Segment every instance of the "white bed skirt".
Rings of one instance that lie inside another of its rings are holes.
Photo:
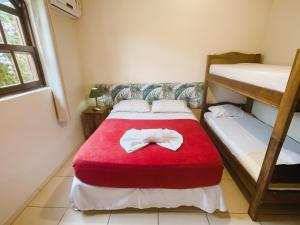
[[[107,210],[129,208],[129,207],[141,209],[154,207],[159,208],[176,208],[180,206],[193,206],[201,209],[209,213],[216,211],[214,210],[226,211],[223,195],[220,185],[210,186],[210,187],[186,189],[147,189],[125,188],[120,188],[98,187],[89,185],[81,182],[78,178],[74,177],[70,196],[73,207],[80,210]]]

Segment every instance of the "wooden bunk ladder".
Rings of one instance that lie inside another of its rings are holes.
[[[286,89],[281,101],[278,114],[272,133],[263,163],[258,180],[256,186],[256,191],[250,204],[249,213],[252,219],[257,219],[259,209],[261,205],[264,195],[268,188],[277,160],[290,125],[296,106],[298,100],[300,95],[300,49],[298,49],[296,56],[288,82]]]

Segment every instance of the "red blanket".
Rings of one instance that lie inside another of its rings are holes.
[[[116,119],[107,119],[102,124],[94,133],[83,145],[78,152],[73,162],[76,177],[83,182],[91,185],[107,187],[138,188],[167,188],[180,189],[202,187],[219,184],[223,170],[223,163],[216,149],[203,129],[197,121],[188,119],[164,120],[138,120]],[[132,128],[140,129],[157,128],[166,128],[176,130],[182,135],[184,140],[182,146],[175,152],[159,146],[155,144],[151,144],[142,149],[130,154],[126,152],[120,145],[120,138],[125,132]]]

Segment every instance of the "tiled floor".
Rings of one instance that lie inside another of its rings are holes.
[[[249,217],[247,213],[248,207],[248,203],[241,193],[233,180],[226,170],[225,170],[221,184],[223,189],[228,209],[228,213],[220,213],[208,214],[198,209],[190,207],[182,207],[175,209],[164,209],[132,210],[102,211],[81,212],[75,211],[70,207],[68,198],[72,180],[73,173],[70,160],[65,164],[61,169],[36,196],[28,206],[15,221],[12,225],[105,225],[300,225],[300,216],[286,216],[282,215],[264,216],[261,222],[253,222]]]

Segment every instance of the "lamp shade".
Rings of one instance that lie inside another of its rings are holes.
[[[102,90],[99,88],[94,87],[94,88],[91,89],[90,93],[89,98],[95,98],[100,97],[104,94]]]

